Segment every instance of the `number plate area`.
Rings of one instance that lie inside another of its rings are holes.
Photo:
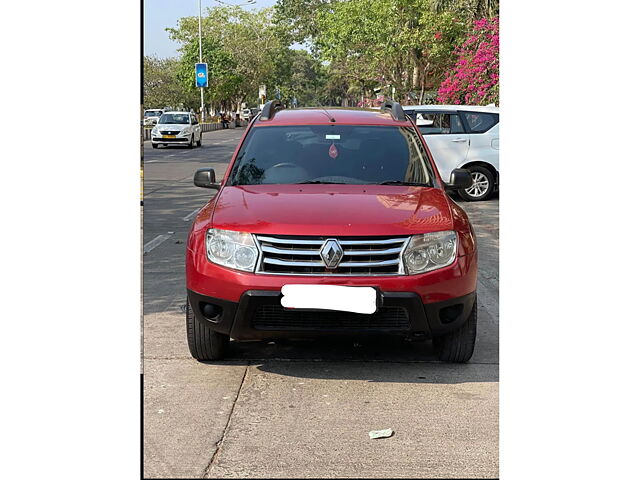
[[[286,308],[299,309],[316,309],[340,311],[367,314],[374,314],[377,309],[377,290],[372,287],[359,287],[332,285],[313,285],[307,284],[303,285],[289,284],[282,287],[281,305]]]

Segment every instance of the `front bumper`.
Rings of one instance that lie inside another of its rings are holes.
[[[361,276],[312,276],[270,275],[236,271],[209,262],[203,252],[193,251],[189,244],[186,254],[186,285],[190,303],[197,319],[215,330],[240,340],[298,336],[315,336],[319,334],[372,333],[391,333],[437,337],[459,328],[468,316],[475,300],[477,269],[477,251],[456,258],[453,264],[448,267],[417,275]],[[342,312],[318,311],[314,314],[285,309],[280,305],[281,289],[285,284],[319,284],[375,287],[380,294],[377,314],[361,315]],[[213,305],[208,311],[220,311],[218,316],[207,318],[202,310],[207,303]]]
[[[412,292],[390,292],[380,291],[380,298],[377,312],[371,315],[323,310],[292,310],[283,308],[280,304],[281,292],[270,290],[250,290],[243,293],[238,303],[203,295],[188,289],[188,300],[197,320],[215,331],[228,335],[237,340],[251,340],[290,337],[302,337],[332,335],[392,334],[413,337],[434,338],[458,329],[468,317],[476,298],[475,291],[461,297],[427,304],[423,304],[419,295]]]
[[[188,144],[191,138],[190,136],[184,137],[168,138],[164,138],[155,136],[151,138],[152,143],[157,144]]]

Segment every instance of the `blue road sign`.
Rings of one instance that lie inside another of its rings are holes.
[[[208,67],[207,63],[195,63],[195,71],[196,87],[203,88],[208,86]]]

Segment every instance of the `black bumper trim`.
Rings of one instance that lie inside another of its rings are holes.
[[[439,302],[424,304],[425,315],[428,320],[432,337],[436,337],[444,335],[452,331],[459,329],[469,316],[476,300],[476,293],[475,291],[467,295]],[[450,307],[455,307],[459,305],[462,307],[458,311],[454,310],[457,314],[454,318],[445,323],[441,318],[441,313],[443,309]]]
[[[476,298],[476,292],[461,297],[440,302],[423,304],[419,295],[411,292],[381,292],[381,305],[402,307],[408,310],[410,325],[408,329],[393,329],[378,328],[351,330],[337,329],[307,330],[267,330],[254,328],[252,320],[259,306],[266,304],[280,304],[281,291],[248,290],[242,295],[238,303],[206,296],[187,289],[188,299],[197,320],[216,331],[228,335],[237,340],[252,340],[287,337],[313,337],[329,335],[368,334],[393,334],[409,336],[418,334],[430,338],[440,336],[459,328],[469,316]],[[204,316],[203,307],[206,302],[222,307],[222,312],[215,320],[208,319]],[[441,310],[451,306],[458,315],[453,319],[449,318],[446,323],[441,320]]]

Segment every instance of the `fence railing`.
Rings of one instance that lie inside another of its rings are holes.
[[[223,129],[223,124],[219,122],[217,123],[201,123],[202,132],[206,132]],[[152,126],[146,126],[142,128],[142,136],[144,141],[151,139],[151,134]],[[229,128],[243,127],[247,125],[247,121],[243,120],[238,121],[237,124],[235,120],[230,122],[229,123]]]

